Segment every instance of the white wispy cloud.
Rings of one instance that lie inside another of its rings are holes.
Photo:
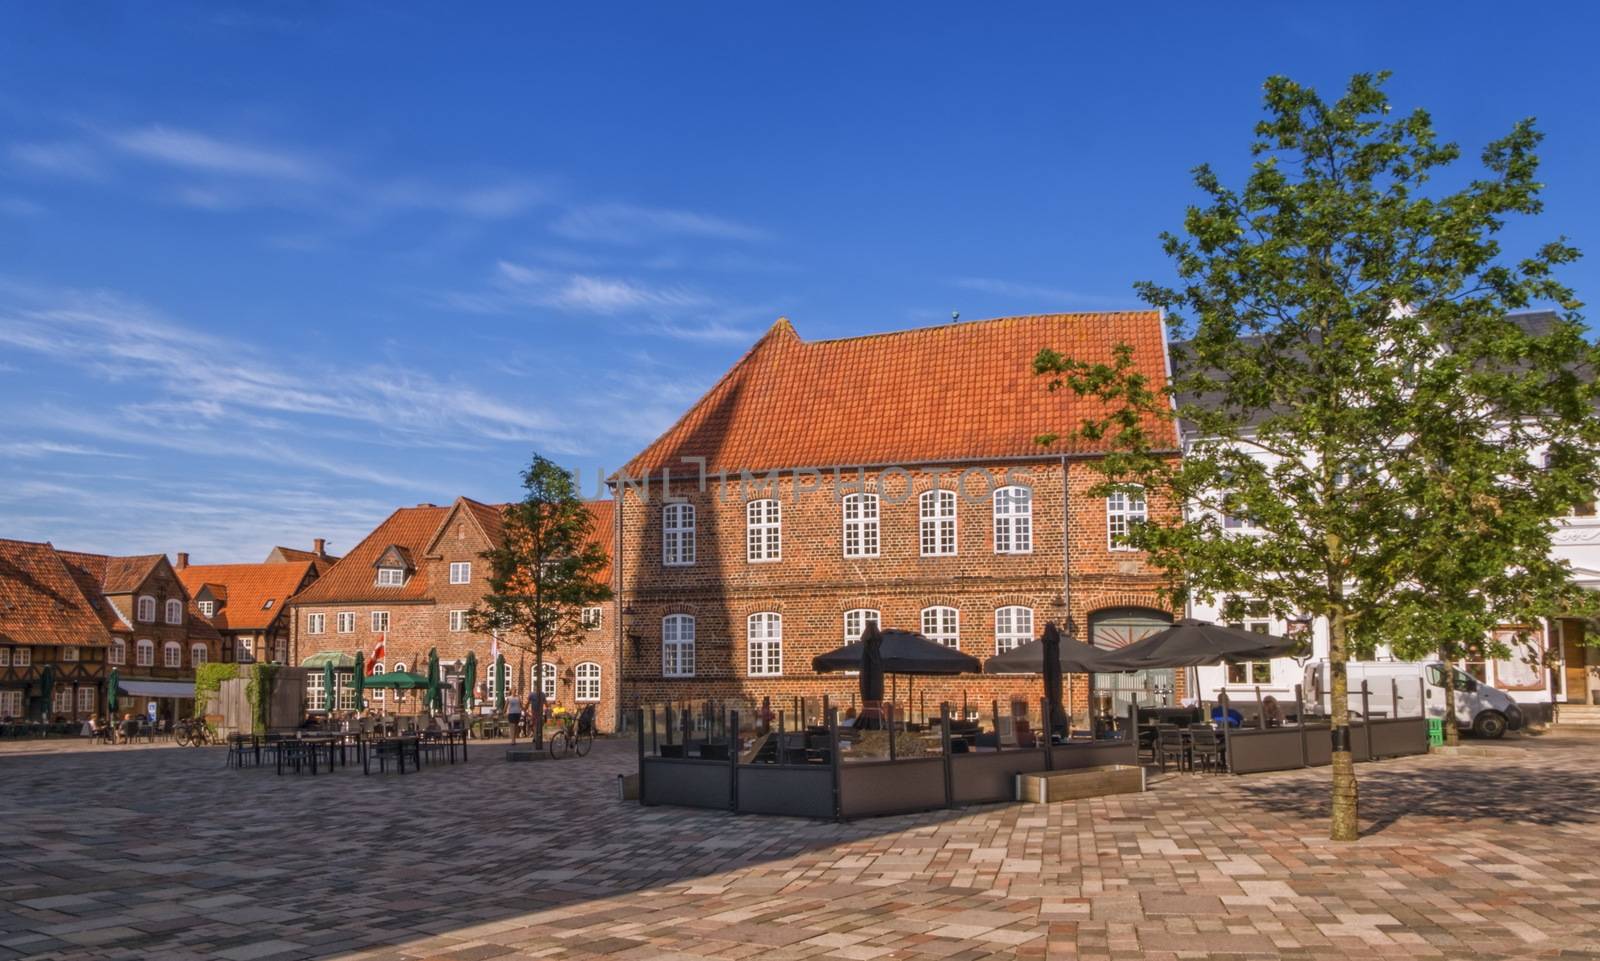
[[[678,312],[711,306],[713,299],[704,294],[680,285],[655,285],[628,278],[552,270],[544,267],[501,260],[496,262],[487,288],[481,291],[448,293],[439,298],[442,305],[455,309],[486,313],[504,313],[536,308],[550,308],[565,312],[601,315],[613,315],[631,312]]]
[[[765,239],[768,235],[764,230],[706,213],[684,210],[648,207],[619,203],[607,203],[574,207],[561,216],[550,228],[554,233],[571,239],[618,244],[641,244],[664,237],[675,236],[734,241],[751,241]]]
[[[1001,279],[971,276],[955,278],[949,281],[952,286],[967,290],[1027,301],[1034,304],[1042,304],[1053,309],[1070,307],[1076,305],[1103,306],[1130,305],[1133,297],[1115,297],[1043,285],[1010,281]]]
[[[137,459],[139,455],[52,441],[13,441],[0,444],[0,455],[12,457],[34,459],[55,456],[76,456],[121,459]]]
[[[144,159],[173,166],[212,173],[297,181],[315,181],[325,178],[328,172],[320,161],[304,153],[281,147],[270,147],[222,139],[199,131],[156,125],[113,133],[108,140],[119,149]]]
[[[106,175],[105,165],[95,151],[85,144],[73,142],[26,142],[12,144],[8,149],[8,155],[15,164],[54,176],[93,181],[103,180]]]

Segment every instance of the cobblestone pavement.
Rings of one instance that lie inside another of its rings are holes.
[[[634,765],[630,743],[602,742],[588,759],[507,764],[499,751],[477,750],[470,764],[365,778],[356,770],[312,777],[224,769],[222,749],[56,749],[40,754],[0,753],[0,957],[132,959],[448,958],[783,959],[1460,958],[1600,957],[1600,738],[1561,734],[1497,744],[1485,756],[1413,758],[1360,766],[1366,838],[1352,845],[1325,841],[1326,771],[1233,778],[1170,774],[1143,795],[1036,807],[996,806],[843,825],[639,806],[617,800],[616,776]]]

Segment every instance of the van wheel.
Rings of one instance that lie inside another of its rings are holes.
[[[1497,711],[1484,711],[1475,718],[1472,729],[1474,734],[1480,738],[1493,739],[1500,739],[1507,729],[1508,723],[1505,715]]]

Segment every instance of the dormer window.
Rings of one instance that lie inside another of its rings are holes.
[[[214,615],[215,609],[215,605],[214,601],[208,600],[198,602],[199,609],[203,616],[210,617]]]
[[[380,567],[377,573],[377,586],[403,586],[405,579],[405,572],[403,568],[389,567]]]

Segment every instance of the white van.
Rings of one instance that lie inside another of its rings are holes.
[[[1484,738],[1499,738],[1508,730],[1517,730],[1523,725],[1523,715],[1517,704],[1505,693],[1451,666],[1438,662],[1369,661],[1347,663],[1349,710],[1357,714],[1363,711],[1362,682],[1367,684],[1366,706],[1373,717],[1417,716],[1420,707],[1429,717],[1444,717],[1443,671],[1454,671],[1456,723],[1460,729]],[[1307,703],[1320,705],[1324,713],[1330,709],[1328,661],[1309,663],[1305,669],[1304,696]]]

